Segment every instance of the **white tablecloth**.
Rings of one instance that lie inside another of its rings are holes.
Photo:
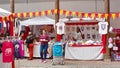
[[[65,51],[65,59],[71,59],[84,60],[98,60],[103,59],[104,55],[101,51],[102,51],[103,47],[101,46],[90,46],[86,47],[88,46],[82,47],[70,47],[66,46]],[[84,45],[83,44],[83,46],[84,46]]]

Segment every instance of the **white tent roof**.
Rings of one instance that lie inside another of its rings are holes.
[[[12,13],[8,11],[1,8],[0,9],[0,17],[4,17],[10,15]]]
[[[37,17],[33,18],[23,21],[20,22],[20,25],[25,25],[23,26],[30,25],[44,25],[53,24],[54,25],[55,24],[55,20],[52,19],[45,16],[39,16],[41,17]]]
[[[35,25],[54,25],[55,28],[55,20],[52,19],[48,17],[44,16],[39,16],[41,17],[35,17],[24,21],[20,21],[20,23],[18,35],[19,35],[21,30],[22,26]]]

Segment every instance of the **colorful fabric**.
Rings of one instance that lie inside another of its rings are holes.
[[[20,52],[20,56],[21,58],[24,57],[24,45],[22,40],[20,40],[18,41],[20,46],[19,50]]]
[[[14,41],[14,57],[16,58],[20,58],[20,51],[19,48],[20,50],[20,45],[18,41]]]
[[[57,41],[60,42],[61,42],[62,36],[62,35],[57,34]]]
[[[4,63],[8,63],[13,61],[14,59],[14,52],[13,43],[10,41],[6,41],[4,42],[3,43],[2,51],[3,55],[2,54],[3,61]]]
[[[13,27],[13,22],[10,21],[9,24],[9,30],[10,36],[13,36],[14,33],[13,30],[14,25]]]
[[[105,54],[106,52],[106,39],[107,35],[105,33],[103,36],[102,34],[102,38],[103,46],[102,53]]]

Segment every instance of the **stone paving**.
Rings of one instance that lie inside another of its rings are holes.
[[[65,60],[65,64],[63,65],[55,64],[57,65],[52,65],[50,58],[48,61],[47,59],[47,63],[42,63],[41,64],[40,59],[27,60],[28,59],[21,59],[19,60],[15,60],[15,68],[120,68],[120,62],[118,61],[113,61],[115,62],[111,61],[113,62],[109,61],[85,61],[71,60]]]

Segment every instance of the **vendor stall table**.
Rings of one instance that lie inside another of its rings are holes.
[[[103,59],[104,56],[102,52],[103,46],[99,45],[86,45],[72,46],[70,47],[66,45],[65,52],[65,59],[70,59],[83,60],[99,60]]]
[[[93,20],[84,20],[80,21],[71,21],[65,22],[66,26],[66,34],[65,34],[68,39],[70,39],[70,41],[72,40],[73,42],[68,42],[68,45],[66,45],[65,52],[65,59],[69,59],[82,60],[100,60],[104,58],[105,50],[106,52],[105,48],[105,44],[104,44],[106,37],[106,35],[100,35],[98,29],[98,25],[99,21]],[[69,46],[69,44],[73,44],[76,43],[78,44],[79,45]],[[99,41],[98,40],[99,44],[96,43],[96,44],[93,43],[97,41],[98,39]],[[90,44],[85,44],[88,43],[89,40]],[[81,43],[82,44],[79,44],[77,43]],[[85,42],[83,42],[84,41],[85,39]],[[93,40],[94,38],[94,42]],[[81,42],[82,41],[82,43]]]

